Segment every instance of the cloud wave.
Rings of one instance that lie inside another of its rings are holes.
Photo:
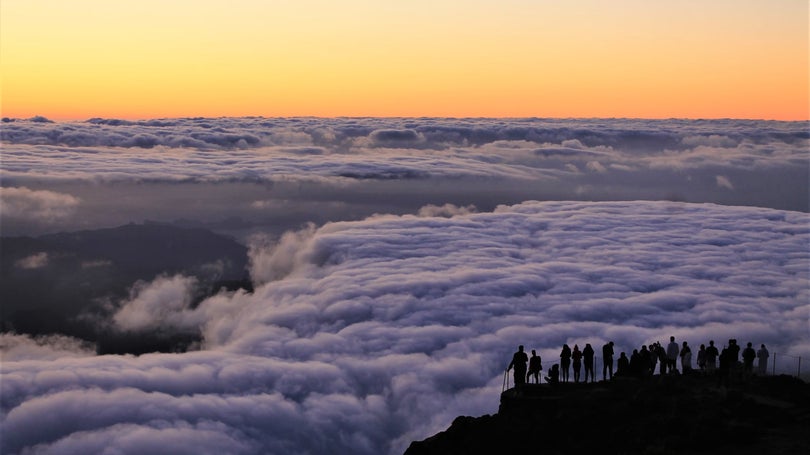
[[[810,314],[809,268],[810,216],[803,213],[756,208],[668,202],[528,202],[479,213],[456,207],[428,207],[418,215],[378,215],[359,221],[330,223],[284,237],[269,249],[253,248],[253,274],[259,284],[253,293],[221,293],[195,305],[172,305],[149,321],[150,311],[137,313],[139,324],[199,328],[204,350],[190,353],[3,361],[1,387],[3,453],[116,450],[127,453],[218,449],[229,453],[401,453],[409,442],[445,428],[456,415],[491,413],[496,409],[503,371],[517,343],[537,350],[549,363],[562,344],[616,342],[619,352],[671,336],[694,344],[731,338],[767,344],[773,352],[810,357],[806,323]],[[139,309],[187,287],[182,277],[162,277],[127,300],[122,308]]]

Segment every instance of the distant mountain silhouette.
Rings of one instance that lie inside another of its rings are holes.
[[[176,350],[178,343],[164,341],[176,335],[161,336],[163,341],[148,340],[142,335],[122,344],[131,348],[114,348],[109,334],[101,333],[92,324],[77,318],[81,314],[101,312],[104,301],[116,301],[127,297],[129,288],[139,280],[151,280],[162,274],[182,274],[196,277],[202,285],[200,299],[221,289],[250,288],[247,272],[247,248],[230,238],[202,229],[185,229],[172,226],[151,223],[142,225],[131,224],[114,228],[54,234],[37,237],[0,237],[0,299],[2,305],[2,330],[29,334],[62,333],[101,343],[100,350],[138,352],[135,345],[142,344],[146,350]],[[184,334],[179,344],[190,342]]]
[[[503,393],[498,414],[479,417],[457,417],[448,429],[424,440],[412,443],[404,455],[488,455],[500,453],[578,454],[583,453],[616,454],[655,454],[722,453],[750,455],[767,453],[810,454],[810,384],[789,376],[753,378],[749,381],[739,380],[729,388],[717,388],[715,377],[690,376],[654,377],[646,381],[619,377],[609,383],[585,384],[531,385],[518,397],[513,389]]]

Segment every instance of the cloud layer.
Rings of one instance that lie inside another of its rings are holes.
[[[810,220],[808,214],[767,209],[669,202],[528,202],[480,213],[452,206],[426,208],[413,216],[378,215],[359,221],[330,223],[285,236],[272,247],[255,246],[251,252],[255,293],[222,293],[193,306],[183,298],[191,284],[184,276],[164,277],[138,287],[115,315],[115,322],[128,329],[199,330],[203,337],[202,351],[168,355],[63,357],[48,361],[22,356],[1,363],[3,453],[100,453],[102,448],[120,453],[401,453],[411,440],[423,438],[447,426],[456,415],[495,412],[503,371],[517,343],[539,351],[549,366],[562,344],[615,342],[620,352],[672,335],[693,345],[731,338],[765,344],[779,354],[810,356],[810,342],[807,338]],[[144,311],[169,298],[174,301],[160,312]]]
[[[516,119],[245,118],[193,119],[138,121],[99,119],[70,123],[15,121],[3,124],[3,158],[0,169],[5,207],[19,207],[23,196],[29,205],[37,203],[51,211],[14,211],[19,217],[5,216],[3,235],[17,235],[113,226],[147,219],[165,222],[180,220],[245,238],[252,232],[270,232],[275,235],[310,222],[320,225],[328,221],[362,219],[375,213],[412,214],[422,206],[451,204],[488,211],[499,205],[532,200],[666,200],[753,206],[799,211],[810,211],[808,167],[810,160],[810,127],[809,123],[726,120],[614,120]]]
[[[809,137],[807,122],[634,120],[476,119],[292,119],[226,118],[222,119],[177,119],[134,122],[119,120],[94,119],[76,123],[52,123],[17,121],[4,125],[2,141],[9,145],[3,165],[4,177],[23,180],[27,177],[108,180],[203,180],[208,181],[336,178],[359,179],[406,179],[440,177],[504,177],[528,179],[564,177],[573,172],[638,171],[656,169],[696,169],[714,166],[745,171],[806,163]]]

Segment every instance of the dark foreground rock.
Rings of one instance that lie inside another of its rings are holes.
[[[619,377],[614,382],[591,384],[529,385],[520,390],[510,389],[502,395],[498,414],[479,417],[457,417],[447,430],[421,441],[412,442],[405,455],[532,453],[555,454],[582,453],[618,454],[668,454],[701,453],[756,454],[770,453],[807,455],[810,451],[810,385],[790,376],[754,378],[748,381],[737,380],[729,387],[718,388],[715,379],[695,376],[654,377],[644,381]]]

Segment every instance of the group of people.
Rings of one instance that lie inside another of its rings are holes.
[[[660,375],[668,375],[693,372],[691,346],[684,340],[680,345],[672,335],[665,348],[659,341],[648,345],[642,345],[640,349],[634,349],[629,357],[622,351],[616,361],[616,376],[622,376],[642,378],[653,375],[658,366]],[[572,349],[564,343],[560,355],[560,362],[553,365],[545,378],[548,383],[569,382],[571,369],[573,369],[573,382],[580,382],[582,369],[584,365],[584,382],[594,382],[594,362],[595,352],[590,344],[586,343],[582,351],[576,343]],[[720,352],[711,339],[708,346],[701,344],[696,355],[697,371],[717,375],[719,384],[727,384],[732,371],[739,366],[741,349],[735,339],[730,339]],[[524,346],[520,345],[507,368],[507,372],[514,369],[514,382],[516,386],[532,382],[539,384],[542,361],[533,349],[530,358],[524,351]],[[770,354],[763,343],[758,351],[748,342],[746,348],[742,349],[742,371],[745,376],[754,375],[754,361],[758,359],[757,370],[758,375],[765,375]],[[610,341],[602,346],[602,380],[612,379],[614,375],[614,343]],[[676,369],[680,358],[681,370]]]

